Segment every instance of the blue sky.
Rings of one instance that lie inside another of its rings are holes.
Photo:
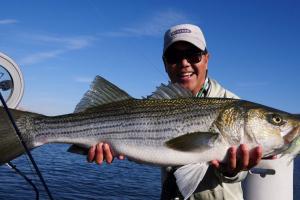
[[[95,75],[100,75],[116,84],[133,96],[138,98],[150,94],[160,83],[168,81],[161,58],[163,35],[166,29],[173,25],[181,23],[192,23],[200,26],[205,34],[208,48],[211,55],[209,63],[209,73],[211,77],[219,81],[222,85],[245,99],[257,102],[284,110],[289,112],[300,113],[299,92],[299,75],[300,59],[299,54],[300,36],[300,4],[298,0],[275,1],[277,0],[253,1],[184,1],[174,0],[170,1],[138,0],[101,1],[91,0],[54,0],[36,1],[32,0],[22,1],[11,0],[1,2],[0,25],[0,51],[8,55],[19,65],[24,76],[25,84],[24,96],[20,105],[23,108],[45,114],[52,115],[72,112],[93,79]]]

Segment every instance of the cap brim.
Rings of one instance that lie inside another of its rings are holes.
[[[164,46],[163,54],[165,53],[168,48],[172,45],[177,42],[184,41],[182,42],[187,42],[193,45],[203,51],[206,49],[204,48],[206,48],[204,43],[202,42],[204,41],[199,40],[189,37],[175,37],[177,38],[173,38],[171,42],[168,43],[168,44]]]

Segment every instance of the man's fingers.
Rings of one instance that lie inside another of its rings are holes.
[[[105,143],[104,146],[104,153],[106,161],[108,164],[111,164],[113,160],[113,156],[110,148],[108,144]]]
[[[96,146],[95,145],[91,147],[90,148],[88,152],[88,159],[87,157],[88,162],[93,162],[94,161],[95,153]]]
[[[209,163],[215,168],[218,169],[220,169],[221,165],[220,167],[220,162],[217,160],[213,160]]]
[[[236,160],[237,161],[236,157],[237,155],[237,148],[233,146],[234,147],[230,147],[228,151],[228,171],[232,171],[236,169],[237,164]]]
[[[98,143],[96,146],[96,151],[95,162],[98,164],[102,164],[103,160],[103,143]]]
[[[249,151],[247,145],[243,144],[241,144],[239,148],[239,164],[237,168],[238,171],[243,170],[247,170],[249,165],[249,156],[250,158]]]
[[[260,146],[256,147],[255,149],[251,150],[250,154],[249,167],[248,167],[249,169],[255,166],[261,161],[262,157],[262,147]]]
[[[114,158],[114,154],[112,150],[108,144],[106,143],[98,143],[98,144],[93,146],[89,149],[87,158],[88,162],[92,162],[95,161],[95,163],[100,164],[102,164],[105,159],[107,163],[110,164],[112,163]],[[118,155],[118,159],[123,160],[125,159],[125,156],[123,155]]]
[[[211,165],[213,166],[224,174],[224,175],[229,176],[234,176],[236,174],[237,160],[236,155],[237,157],[237,148],[234,146],[228,149],[226,162],[222,163],[221,162],[217,160],[213,160],[211,161]]]

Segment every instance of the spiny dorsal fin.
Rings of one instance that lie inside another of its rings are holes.
[[[150,96],[146,97],[149,99],[170,99],[186,97],[191,97],[193,96],[191,92],[188,90],[184,88],[177,83],[169,83],[168,85],[162,84],[158,87],[157,86],[157,90],[153,92]]]
[[[91,85],[89,90],[85,93],[83,98],[81,100],[77,105],[74,112],[79,112],[84,111],[87,109],[95,107],[101,105],[109,103],[128,99],[132,98],[131,96],[124,91],[119,88],[102,77],[100,76],[96,76]]]

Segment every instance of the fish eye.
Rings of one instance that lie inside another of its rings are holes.
[[[281,116],[277,114],[271,114],[270,118],[270,122],[275,125],[278,125],[279,126],[284,124],[285,122],[282,117],[283,116]]]

